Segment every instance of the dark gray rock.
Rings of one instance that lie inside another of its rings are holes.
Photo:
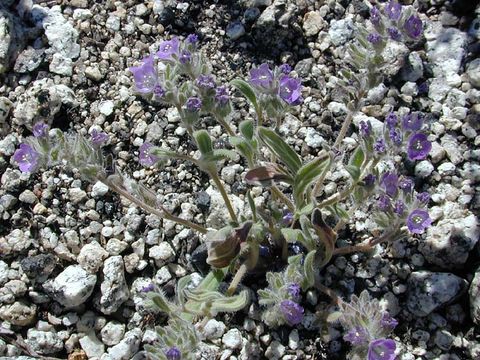
[[[451,273],[435,273],[427,271],[418,271],[411,274],[408,280],[407,301],[408,309],[416,316],[425,317],[440,307],[453,301],[459,297],[467,289],[467,281]]]

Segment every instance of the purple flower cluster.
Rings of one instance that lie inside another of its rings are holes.
[[[414,183],[412,179],[405,177],[399,178],[396,173],[386,172],[382,177],[380,183],[380,187],[383,193],[379,195],[377,202],[378,209],[383,212],[391,212],[400,218],[405,220],[408,230],[414,234],[420,234],[424,232],[426,228],[430,226],[432,222],[427,211],[417,207],[419,203],[424,206],[429,200],[429,193],[423,193],[417,194],[417,203],[412,197]],[[402,191],[398,192],[400,188]]]
[[[390,0],[383,8],[383,12],[385,16],[383,16],[379,8],[375,6],[370,9],[370,21],[378,32],[368,34],[367,40],[374,45],[376,45],[380,43],[385,36],[395,41],[402,41],[405,35],[409,38],[415,40],[421,37],[423,30],[423,24],[419,17],[415,15],[410,15],[406,20],[403,14],[402,6],[397,0]]]
[[[381,154],[386,153],[391,144],[396,150],[405,144],[407,156],[411,160],[421,160],[425,159],[431,150],[432,146],[426,135],[421,130],[424,124],[423,115],[420,113],[410,113],[403,116],[400,122],[398,117],[395,113],[391,112],[384,118],[384,137],[379,139],[373,144],[373,148],[376,153]],[[362,129],[362,124],[360,124],[360,131],[362,135],[365,135],[365,130]]]
[[[284,317],[286,322],[291,326],[297,325],[301,322],[303,318],[304,310],[302,306],[295,302],[291,300],[283,300],[280,304],[280,310]]]
[[[257,68],[254,68],[250,70],[249,82],[262,93],[277,95],[285,102],[289,105],[295,106],[300,104],[303,100],[301,93],[302,88],[301,81],[288,75],[291,71],[291,67],[287,64],[281,65],[275,72],[271,70],[268,64],[264,63]]]
[[[177,61],[181,64],[185,65],[190,63],[192,59],[192,53],[195,49],[198,38],[196,34],[191,34],[186,38],[184,46],[182,45],[177,37],[175,37],[170,40],[164,41],[159,45],[159,49],[154,55],[150,55],[144,58],[138,66],[129,67],[129,70],[133,75],[136,90],[141,94],[146,95],[154,94],[156,97],[161,98],[165,96],[165,90],[160,82],[155,62],[157,59],[161,61],[172,62]]]

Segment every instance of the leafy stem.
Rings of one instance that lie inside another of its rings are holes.
[[[207,229],[202,226],[176,216],[167,211],[164,207],[160,205],[160,210],[148,205],[131,194],[124,188],[108,178],[98,179],[111,189],[111,190],[116,192],[138,206],[144,210],[157,216],[180,224],[190,228],[204,234],[208,233]]]

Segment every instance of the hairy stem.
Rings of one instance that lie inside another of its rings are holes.
[[[290,200],[276,185],[272,185],[270,188],[273,194],[275,194],[288,208],[292,213],[295,211],[295,206]]]
[[[248,269],[247,265],[244,263],[242,263],[235,274],[234,278],[232,280],[228,289],[227,289],[226,295],[230,296],[234,294],[238,286],[245,275]]]
[[[215,115],[216,120],[222,125],[227,132],[229,136],[235,136],[235,134],[231,127],[230,126],[224,118],[218,115]]]
[[[218,189],[219,190],[224,201],[231,218],[233,222],[238,223],[238,220],[235,212],[229,198],[224,186],[221,181],[218,175],[215,171],[208,171],[209,174]]]
[[[164,218],[185,226],[197,231],[203,234],[207,234],[208,230],[202,226],[181,218],[174,215],[169,212],[162,206],[160,206],[160,210],[146,204],[131,194],[125,189],[119,186],[113,182],[106,179],[100,179],[104,184],[108,186],[111,190],[116,192],[144,210],[161,218]]]

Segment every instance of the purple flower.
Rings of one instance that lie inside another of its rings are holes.
[[[135,83],[136,90],[140,93],[145,94],[152,93],[155,87],[158,83],[158,76],[156,70],[154,66],[154,56],[150,56],[143,59],[141,65],[136,67],[130,67],[129,70],[133,75]]]
[[[386,5],[385,10],[385,12],[390,19],[395,21],[400,19],[400,18],[402,11],[402,6],[398,2],[394,0],[390,0],[390,2]]]
[[[165,353],[167,360],[180,360],[181,358],[181,354],[180,350],[176,347],[174,346],[167,350],[167,352]]]
[[[397,28],[393,27],[389,27],[388,29],[387,27],[387,31],[391,39],[395,41],[400,41],[401,39],[401,34]]]
[[[378,201],[377,200],[377,205],[380,210],[385,212],[389,210],[391,207],[391,202],[389,197],[383,194],[381,196],[380,194]]]
[[[396,114],[392,112],[390,112],[385,118],[385,122],[388,128],[391,129],[395,127],[398,121],[398,118]]]
[[[162,87],[162,86],[158,84],[154,87],[153,91],[154,95],[160,98],[164,96],[165,95],[165,91]]]
[[[375,25],[379,25],[381,20],[381,15],[379,9],[375,6],[373,6],[370,11],[370,21]]]
[[[423,193],[418,193],[416,197],[419,202],[423,204],[427,204],[429,202],[430,198],[430,194],[427,192],[421,192]]]
[[[373,186],[376,180],[376,176],[372,174],[368,174],[363,180],[365,184],[365,186]]]
[[[182,50],[180,55],[179,60],[181,64],[186,64],[190,62],[191,60],[191,54],[190,52],[186,50]]]
[[[286,226],[290,225],[293,220],[293,213],[287,210],[285,211],[284,211],[282,219],[282,224],[286,225]]]
[[[404,28],[404,29],[408,36],[414,39],[416,39],[420,37],[423,31],[423,25],[421,19],[414,15],[412,15],[405,21]]]
[[[364,120],[360,121],[359,126],[360,132],[362,136],[366,137],[370,136],[370,135],[372,131],[372,126],[370,121],[362,121]]]
[[[187,99],[185,107],[186,107],[187,111],[192,112],[197,112],[201,109],[202,103],[202,101],[197,97],[191,97]]]
[[[386,147],[384,139],[380,138],[375,142],[374,147],[373,145],[375,151],[378,153],[385,153],[386,149]]]
[[[381,35],[377,33],[371,33],[367,36],[367,40],[372,44],[375,45],[380,43],[382,39]]]
[[[400,189],[401,189],[406,193],[410,193],[413,188],[414,183],[412,179],[407,177],[402,177],[399,181],[398,185]]]
[[[154,291],[154,284],[152,283],[147,284],[149,285],[144,286],[141,290],[141,292],[150,292]]]
[[[404,202],[401,200],[397,200],[394,205],[393,210],[394,213],[400,216],[402,216],[405,211],[406,207]]]
[[[410,160],[422,160],[426,158],[430,151],[432,147],[431,143],[428,140],[426,135],[422,133],[416,133],[410,137],[407,147],[407,155]]]
[[[216,88],[215,100],[218,105],[220,106],[224,106],[228,104],[230,98],[228,92],[227,87],[225,86],[220,86]]]
[[[390,129],[389,133],[389,137],[393,144],[398,145],[396,146],[401,145],[402,141],[402,137],[399,131],[395,129]]]
[[[396,344],[394,340],[388,339],[377,339],[369,343],[367,360],[395,360],[395,356]]]
[[[301,289],[299,284],[295,283],[290,283],[287,288],[287,291],[291,297],[292,296],[295,299],[299,298],[300,296]]]
[[[151,166],[155,164],[158,160],[158,159],[159,158],[152,154],[150,154],[150,150],[154,147],[151,143],[147,142],[143,143],[139,150],[139,161],[141,165],[146,166]]]
[[[201,74],[203,75],[199,75],[196,81],[196,85],[200,88],[206,90],[214,89],[216,86],[214,79],[212,75],[205,75]]]
[[[285,64],[280,65],[279,68],[280,72],[286,75],[288,75],[292,70],[291,66],[290,65],[285,63]]]
[[[266,88],[270,88],[272,85],[274,77],[272,72],[269,67],[268,64],[264,63],[257,68],[251,69],[250,72],[250,83],[254,85],[255,86]]]
[[[416,234],[422,234],[426,228],[430,226],[432,222],[427,211],[422,209],[414,209],[409,215],[407,219],[407,227],[410,232]]]
[[[195,34],[189,34],[186,39],[186,42],[190,44],[196,44],[198,41],[199,40],[197,35]]]
[[[300,80],[285,75],[280,78],[280,83],[279,96],[286,102],[291,105],[297,105],[303,100],[301,94],[302,85]]]
[[[34,136],[38,138],[40,137],[44,137],[47,135],[49,126],[46,124],[42,122],[37,122],[33,127],[32,131]]]
[[[392,330],[398,325],[398,321],[394,318],[387,312],[384,312],[381,321],[381,326],[388,330]]]
[[[299,324],[302,321],[303,317],[304,310],[302,306],[291,300],[283,300],[280,304],[280,310],[282,313],[287,323],[292,326]]]
[[[396,196],[398,192],[398,176],[394,173],[387,172],[382,176],[381,183],[380,181],[381,185],[385,189],[385,193],[392,198]]]
[[[19,145],[19,149],[16,150],[13,156],[14,161],[18,164],[19,167],[22,172],[31,172],[35,171],[39,163],[40,154],[36,151],[31,146],[27,144],[22,143]]]
[[[105,132],[99,132],[95,129],[94,128],[91,132],[90,137],[91,135],[91,141],[93,145],[98,147],[102,145],[108,141],[109,137]]]
[[[419,113],[410,113],[405,115],[404,115],[402,119],[402,126],[405,131],[413,131],[413,132],[417,131],[421,129],[423,125],[423,118],[421,114]]]
[[[166,60],[171,60],[173,59],[172,55],[178,55],[179,51],[179,41],[177,37],[175,37],[168,41],[164,41],[160,44],[159,49],[156,55],[159,59]]]
[[[358,326],[352,329],[351,329],[344,335],[343,339],[346,341],[350,342],[352,345],[357,346],[365,344],[368,342],[368,333],[365,328]]]

